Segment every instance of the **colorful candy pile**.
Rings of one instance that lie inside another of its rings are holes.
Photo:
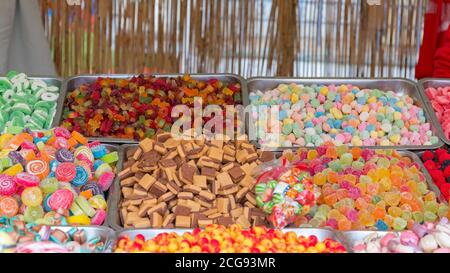
[[[324,142],[333,141],[334,145],[350,144],[354,146],[366,146],[429,145],[438,143],[440,139],[432,134],[430,123],[427,123],[423,109],[415,105],[413,99],[406,94],[399,96],[390,91],[363,89],[351,85],[333,86],[322,86],[316,85],[310,86],[282,84],[275,89],[264,92],[259,91],[250,93],[250,101],[253,106],[274,106],[279,108],[278,120],[268,126],[262,126],[268,116],[262,111],[253,113],[253,118],[258,118],[259,124],[258,136],[260,137],[260,143],[267,146],[321,146]],[[276,138],[280,134],[280,139]]]
[[[450,200],[450,154],[448,150],[444,149],[439,149],[435,151],[427,151],[423,153],[422,158],[424,165],[430,174],[434,182],[439,189],[446,200]]]
[[[75,228],[68,228],[64,230],[43,225],[25,224],[25,222],[15,219],[8,219],[4,216],[0,220],[0,253],[4,252],[15,253],[84,253],[103,252],[105,245],[105,239],[98,235],[92,235],[88,236],[86,230]]]
[[[118,152],[108,152],[108,148],[98,142],[88,143],[87,139],[75,131],[71,133],[66,128],[56,128],[48,131],[36,133],[24,132],[16,135],[6,134],[0,136],[0,216],[12,217],[17,216],[28,223],[55,225],[75,224],[86,225],[100,225],[105,221],[107,205],[104,194],[112,184],[115,176],[113,164],[118,161]]]
[[[172,123],[171,112],[173,106],[183,104],[193,108],[194,102],[194,97],[201,97],[204,104],[229,105],[242,104],[240,83],[225,83],[213,78],[207,81],[198,81],[188,76],[173,78],[161,78],[140,76],[129,79],[121,79],[99,78],[92,84],[82,85],[68,94],[65,103],[62,126],[70,130],[78,131],[89,137],[108,137],[132,139],[139,140],[153,137],[158,129],[170,131]]]
[[[362,240],[355,242],[352,247],[353,251],[357,253],[450,253],[450,225],[447,218],[443,218],[437,225],[430,223],[422,225],[416,224],[411,231],[404,231],[400,233],[394,233],[390,232],[385,234],[373,233]]]
[[[316,236],[303,237],[293,232],[284,232],[280,230],[268,229],[261,227],[254,227],[249,230],[243,230],[239,225],[233,225],[228,228],[216,225],[209,225],[203,232],[199,229],[195,229],[191,232],[185,233],[181,236],[174,233],[164,233],[160,234],[154,238],[146,241],[145,235],[137,235],[133,241],[127,236],[119,238],[115,249],[115,253],[134,252],[165,253],[342,253],[346,252],[345,247],[339,243],[331,239],[326,239],[321,243]]]
[[[435,192],[428,190],[427,182],[418,164],[408,157],[400,156],[397,152],[390,150],[375,150],[361,149],[356,147],[352,148],[345,146],[322,146],[315,150],[299,149],[298,154],[301,163],[307,164],[310,168],[314,183],[321,188],[321,195],[318,200],[319,209],[309,215],[297,219],[297,225],[320,227],[326,226],[340,230],[352,230],[371,229],[386,230],[390,229],[403,230],[412,227],[414,223],[435,222],[439,218],[448,216],[449,210],[447,205],[438,202]],[[293,154],[286,153],[285,156],[293,158]]]
[[[450,85],[445,87],[435,88],[426,88],[425,92],[427,96],[430,100],[433,108],[439,121],[442,126],[444,132],[447,139],[450,139]]]
[[[37,79],[29,79],[25,74],[12,71],[8,73],[6,78],[0,80],[0,132],[19,133],[26,127],[32,130],[38,130],[47,129],[51,126],[56,110],[56,106],[59,95],[59,87],[46,84],[43,80]]]
[[[307,170],[307,166],[296,165],[288,167],[282,166],[267,171],[259,176],[258,183],[255,187],[256,195],[256,202],[258,207],[263,208],[265,212],[269,214],[269,218],[272,224],[275,228],[283,228],[294,222],[297,215],[305,215],[309,213],[311,209],[315,207],[317,199],[320,194],[317,186],[315,186]]]

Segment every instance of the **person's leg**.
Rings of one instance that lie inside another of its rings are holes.
[[[12,32],[14,24],[14,20],[16,4],[16,0],[2,0],[2,7],[0,10],[0,75],[4,75],[7,71],[7,69],[9,50],[11,42]]]
[[[17,2],[16,15],[9,54],[9,59],[8,68],[20,71],[26,73],[31,76],[52,76],[56,75],[54,64],[51,57],[49,44],[45,36],[39,5],[37,0],[18,0]]]

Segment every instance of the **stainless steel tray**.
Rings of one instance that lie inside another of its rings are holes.
[[[59,97],[57,103],[56,111],[54,116],[52,118],[50,125],[53,125],[54,121],[57,119],[58,115],[59,99],[60,101],[62,94],[63,96],[62,84],[63,86],[63,81],[61,78],[57,78],[51,77],[44,76],[40,77],[28,77],[28,79],[33,80],[40,80],[44,81],[47,85],[50,85],[55,86],[59,88]],[[1,80],[5,80],[8,78],[4,77],[0,77]],[[54,126],[50,126],[51,129]]]
[[[418,158],[416,159],[419,164],[421,168],[423,173],[424,173],[426,178],[427,178],[427,182],[430,181],[428,184],[431,190],[435,192],[438,199],[441,203],[448,204],[448,203],[445,198],[440,191],[441,190],[437,187],[428,171],[425,167],[421,158],[424,153],[424,151],[420,151],[422,152],[418,152],[414,155]]]
[[[436,124],[437,130],[437,132],[442,141],[446,143],[448,145],[450,145],[450,139],[446,136],[433,108],[431,102],[428,98],[425,92],[426,89],[431,87],[436,88],[441,87],[450,86],[450,79],[440,79],[426,78],[424,79],[423,79],[418,82],[421,93],[421,94],[426,105],[429,109],[432,119],[434,119]]]
[[[293,232],[297,234],[297,236],[306,236],[315,235],[319,241],[323,241],[328,238],[336,241],[340,243],[349,251],[350,251],[348,246],[339,233],[334,231],[330,229],[306,228],[297,228],[293,229],[283,229],[284,232]],[[193,230],[185,229],[135,229],[131,230],[125,230],[120,232],[116,232],[116,241],[122,236],[128,236],[132,241],[136,236],[140,234],[144,236],[146,240],[151,239],[162,233],[175,233],[182,236],[186,232],[190,232]]]
[[[406,94],[413,98],[417,105],[424,109],[426,119],[431,125],[432,133],[439,138],[438,126],[436,118],[430,110],[420,93],[419,88],[415,82],[409,80],[396,78],[388,79],[367,79],[345,78],[281,78],[259,77],[247,79],[247,85],[248,93],[259,90],[263,92],[276,88],[280,84],[289,84],[291,83],[309,85],[318,84],[330,85],[331,84],[339,85],[344,84],[352,84],[361,88],[365,88],[385,90],[391,90],[397,94],[402,95]],[[415,150],[436,149],[442,147],[444,144],[440,138],[439,143],[435,145],[423,146],[418,145],[396,146],[382,146],[364,147],[362,148],[385,149],[408,150]],[[282,150],[300,148],[297,146],[289,147],[271,148],[267,150]],[[258,143],[257,143],[258,147],[262,146]]]
[[[73,77],[64,80],[60,97],[58,103],[57,111],[53,123],[52,127],[56,127],[60,125],[62,121],[65,101],[67,96],[67,93],[77,88],[83,84],[88,84],[94,82],[99,77],[118,79],[127,79],[140,74],[97,74],[95,75],[80,75]],[[200,80],[206,80],[216,78],[225,82],[237,82],[241,84],[241,95],[244,107],[248,105],[248,91],[245,79],[238,75],[225,73],[223,74],[189,74],[193,79]],[[139,142],[131,139],[109,138],[89,138],[90,141],[100,140],[103,143],[130,144],[136,144]],[[182,76],[185,74],[150,74],[156,77],[175,77]]]
[[[397,233],[399,232],[391,231],[347,231],[345,232],[341,232],[341,239],[346,246],[348,246],[348,248],[347,248],[349,252],[356,252],[352,249],[356,244],[358,242],[363,240],[370,235],[375,233],[381,236],[384,236],[389,233]]]
[[[80,226],[82,227],[77,227],[78,229],[83,230],[87,233],[86,234],[88,240],[94,237],[95,237],[99,236],[104,244],[104,249],[101,253],[109,253],[111,252],[115,242],[116,236],[115,232],[111,229],[107,227],[87,226]],[[68,232],[73,227],[67,226],[52,226],[50,230],[54,230],[58,229],[64,232]]]

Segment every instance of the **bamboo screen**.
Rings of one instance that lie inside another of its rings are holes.
[[[70,6],[63,0],[40,0],[44,25],[58,72],[63,76],[85,73],[136,73],[145,72],[168,73],[172,72],[193,73],[218,73],[225,72],[236,73],[246,77],[257,76],[340,77],[399,77],[414,78],[414,68],[422,35],[423,16],[426,0],[120,0],[79,0],[80,5]]]

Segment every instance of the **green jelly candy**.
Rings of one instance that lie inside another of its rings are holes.
[[[44,211],[42,207],[43,206],[38,206],[34,207],[28,206],[25,210],[24,216],[24,220],[28,223],[34,223],[37,222],[35,221],[44,217]]]
[[[14,126],[10,126],[6,128],[6,132],[12,134],[18,134],[22,133],[24,129],[23,127]]]
[[[279,204],[283,202],[284,201],[284,197],[280,194],[276,193],[278,194],[274,194],[272,198],[272,199],[275,204]]]
[[[262,198],[261,196],[257,196],[256,199],[256,205],[261,208],[264,206],[264,201],[263,203]]]
[[[114,152],[110,153],[102,157],[101,160],[106,163],[110,164],[118,161],[119,159],[118,153],[117,152]]]
[[[47,194],[55,192],[58,188],[59,187],[59,183],[57,179],[55,178],[46,178],[40,182],[40,187],[44,194]]]

